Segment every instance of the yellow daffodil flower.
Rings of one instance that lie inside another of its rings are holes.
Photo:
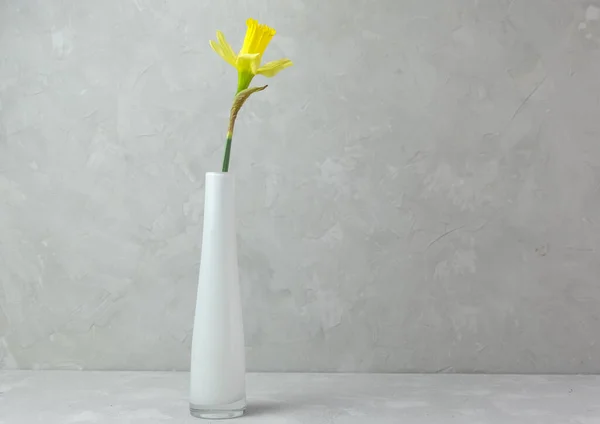
[[[241,51],[236,55],[221,32],[217,30],[217,42],[210,40],[210,45],[215,52],[238,71],[238,84],[230,114],[229,129],[228,127],[222,171],[228,173],[234,126],[239,111],[248,98],[254,93],[264,90],[267,86],[259,87],[249,87],[252,80],[256,75],[263,75],[267,77],[272,77],[282,70],[292,65],[292,61],[287,58],[269,62],[261,66],[262,57],[269,43],[277,31],[265,24],[259,24],[256,20],[249,18],[246,23],[247,29]]]
[[[277,31],[272,28],[264,24],[260,24],[255,20],[251,18],[246,21],[247,29],[242,48],[237,56],[221,32],[217,30],[217,41],[210,40],[210,45],[214,51],[224,59],[228,63],[237,69],[238,73],[238,82],[237,93],[248,88],[255,75],[263,75],[267,77],[271,77],[275,75],[280,71],[292,65],[292,61],[286,58],[266,63],[261,66],[262,57],[269,43]]]

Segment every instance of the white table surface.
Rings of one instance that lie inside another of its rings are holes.
[[[539,376],[439,374],[435,375],[345,374],[251,374],[247,376],[248,407],[247,416],[229,422],[270,424],[281,423],[323,424],[327,423],[418,424],[498,424],[502,423],[551,424],[600,424],[600,376]],[[188,410],[188,374],[175,372],[88,372],[66,371],[0,371],[0,424],[40,424],[104,423],[111,424],[193,423],[200,424],[212,422],[190,417]]]

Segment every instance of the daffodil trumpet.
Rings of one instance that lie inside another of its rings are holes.
[[[233,67],[237,69],[238,75],[238,81],[236,93],[231,110],[224,157],[222,171],[228,173],[234,124],[238,114],[244,103],[253,93],[264,90],[267,86],[257,87],[250,87],[251,80],[257,75],[262,75],[266,77],[272,77],[282,70],[292,65],[292,61],[286,58],[268,62],[261,66],[262,57],[269,43],[276,32],[273,28],[259,23],[253,19],[247,19],[247,29],[242,47],[237,56],[221,32],[217,30],[217,41],[210,40],[210,45],[214,51]]]

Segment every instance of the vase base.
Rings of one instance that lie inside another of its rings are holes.
[[[223,405],[197,405],[190,403],[190,414],[196,418],[217,420],[222,419],[228,419],[241,417],[245,413],[246,405],[245,399],[243,399],[232,403]]]

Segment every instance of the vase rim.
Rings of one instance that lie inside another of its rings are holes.
[[[231,172],[218,172],[212,171],[210,172],[206,172],[206,175],[217,176],[222,176],[224,177],[229,176],[233,176],[235,175]]]

